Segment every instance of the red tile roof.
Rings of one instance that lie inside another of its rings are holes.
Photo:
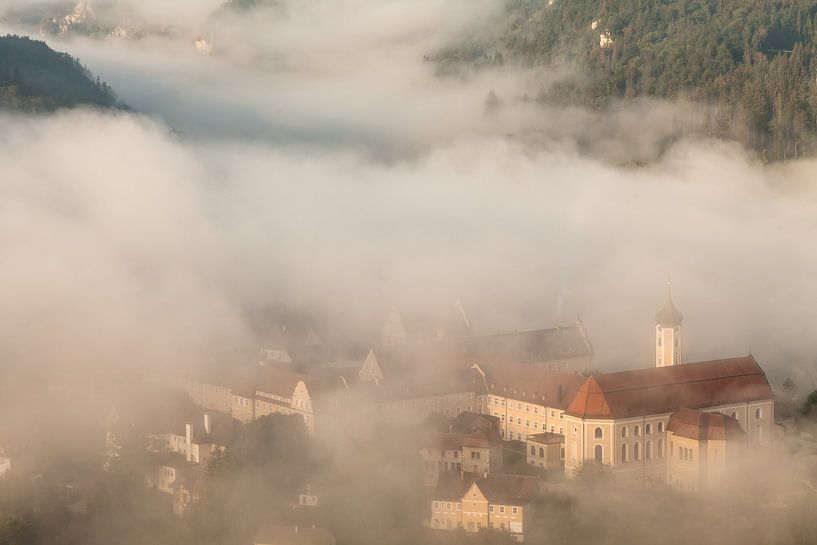
[[[510,505],[525,505],[531,502],[536,496],[538,492],[538,483],[536,478],[532,476],[500,474],[496,473],[490,474],[476,478],[471,474],[462,474],[458,472],[441,472],[437,487],[432,496],[434,500],[461,501],[472,484],[476,482],[477,486],[490,503]]]
[[[502,364],[485,366],[486,378],[490,394],[536,403],[562,409],[566,407],[585,383],[586,377],[580,374],[555,370],[528,364],[518,364],[508,363]]]
[[[568,414],[585,418],[623,418],[642,415],[672,412],[684,406],[698,408],[765,399],[773,399],[773,394],[762,370],[753,357],[749,355],[744,357],[622,372],[601,374],[588,378],[567,407]]]
[[[714,440],[739,439],[745,435],[740,423],[734,418],[720,413],[710,413],[688,408],[682,408],[671,416],[668,424],[667,430],[679,436],[697,440]]]

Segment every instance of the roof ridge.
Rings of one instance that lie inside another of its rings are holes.
[[[756,372],[736,374],[695,379],[672,381],[673,382],[655,384],[643,385],[629,387],[613,388],[602,390],[602,392],[607,391],[613,393],[630,391],[650,388],[654,388],[659,386],[685,384],[691,384],[699,382],[722,379],[729,379],[748,376],[759,375],[763,375],[765,378],[765,373],[761,372]]]

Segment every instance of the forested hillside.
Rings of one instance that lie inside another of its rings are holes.
[[[434,57],[442,69],[509,62],[535,66],[568,65],[576,68],[576,76],[540,93],[539,100],[597,106],[609,103],[611,99],[650,96],[673,98],[688,97],[707,106],[699,130],[715,135],[736,137],[766,157],[780,159],[817,155],[817,79],[817,0],[508,0],[504,19],[494,39],[478,39],[446,49]]]
[[[91,105],[103,107],[117,107],[117,100],[109,86],[98,79],[94,79],[78,60],[66,54],[55,52],[43,42],[17,36],[0,37],[0,109],[30,112],[43,112],[80,105]]]

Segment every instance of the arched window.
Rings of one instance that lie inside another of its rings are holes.
[[[650,423],[647,423],[645,426],[645,435],[650,435],[652,432],[652,427]]]
[[[762,408],[757,408],[755,411],[755,418],[757,419],[761,419],[763,415],[762,410]]]
[[[664,452],[664,440],[660,437],[657,444],[657,454],[659,458],[664,458],[665,453]]]
[[[634,443],[633,446],[633,460],[636,461],[640,461],[640,444],[638,443]]]
[[[535,456],[536,452],[536,447],[532,445],[531,444],[530,450],[530,454],[531,456]]]
[[[598,463],[602,463],[603,459],[603,449],[602,445],[596,445],[594,448],[594,460]]]
[[[626,426],[623,426],[621,429],[621,437],[626,438],[628,435],[628,431]]]
[[[544,458],[545,454],[544,455],[544,450],[541,446],[539,449],[539,456],[543,458]]]
[[[664,424],[663,422],[659,422],[658,425],[658,433],[663,433],[664,431]]]
[[[623,463],[627,463],[628,459],[628,453],[627,444],[622,444],[621,447],[621,462]]]
[[[647,441],[645,444],[645,459],[648,460],[652,459],[652,446],[651,441]]]
[[[637,437],[638,436],[640,436],[640,431],[641,433],[640,427],[639,425],[635,425],[633,429],[633,435]]]
[[[732,411],[731,414],[731,416],[737,420],[737,415],[736,411]]]
[[[572,435],[575,436],[577,435],[577,427],[575,426],[573,426],[572,431]]]
[[[603,438],[603,431],[601,427],[596,427],[594,432],[594,436],[596,439],[600,439]]]

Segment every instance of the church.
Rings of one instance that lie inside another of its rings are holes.
[[[674,306],[669,288],[664,306],[656,315],[655,367],[628,371],[598,374],[588,377],[565,409],[565,470],[568,475],[575,474],[587,460],[609,466],[621,485],[648,485],[665,481],[688,490],[698,489],[708,474],[725,463],[726,455],[737,451],[733,446],[748,448],[771,443],[774,426],[774,396],[764,372],[752,355],[686,364],[683,359],[682,313]],[[707,451],[707,456],[694,455]],[[706,415],[718,415],[714,420]]]

